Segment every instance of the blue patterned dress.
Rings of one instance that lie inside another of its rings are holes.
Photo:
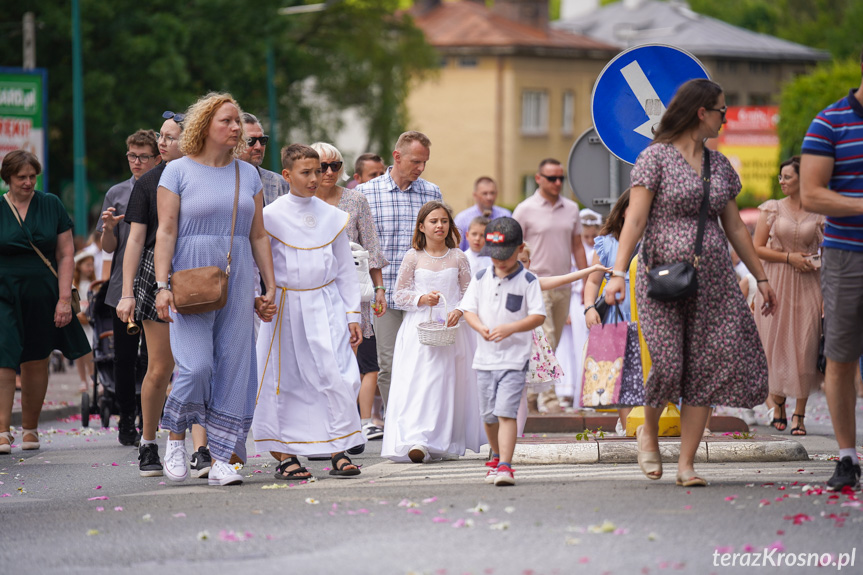
[[[235,186],[235,162],[240,165],[240,190],[227,303],[221,310],[198,314],[171,314],[170,334],[172,350],[179,372],[165,406],[161,426],[175,433],[184,433],[194,422],[207,428],[210,451],[215,459],[227,462],[233,453],[246,460],[245,442],[253,418],[257,375],[253,330],[255,277],[249,236],[255,209],[255,197],[263,187],[256,169],[250,164],[236,160],[227,166],[218,168],[204,165],[186,157],[170,162],[166,167],[159,184],[180,197],[177,241],[172,264],[173,271],[208,266],[225,267],[229,245]]]

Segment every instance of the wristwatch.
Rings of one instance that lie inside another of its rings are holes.
[[[170,290],[168,282],[163,282],[157,281],[155,282],[156,284],[157,290]]]
[[[622,271],[614,270],[610,274],[615,277],[626,278],[626,272]]]

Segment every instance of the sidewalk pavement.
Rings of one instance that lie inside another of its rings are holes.
[[[704,439],[698,451],[698,462],[746,462],[801,461],[811,459],[825,459],[835,456],[838,451],[824,394],[819,392],[809,397],[806,420],[808,436],[790,436],[791,414],[794,408],[792,399],[787,408],[789,424],[787,431],[779,432],[767,425],[763,418],[751,431],[752,437],[724,429],[739,429],[734,410],[719,408],[711,423],[712,435]],[[575,414],[568,416],[530,416],[525,436],[519,439],[515,455],[515,463],[636,463],[636,446],[634,438],[619,438],[612,433],[614,415]],[[66,371],[51,373],[45,401],[40,420],[40,427],[45,427],[55,420],[80,414],[79,378],[74,367],[67,366]],[[660,444],[664,462],[675,462],[679,451],[679,438],[662,438]],[[601,424],[595,417],[603,417],[609,422],[601,427],[607,432],[605,438],[595,438],[590,435],[578,440],[575,436],[585,428],[596,430]],[[21,426],[20,394],[16,392],[11,425]],[[863,400],[858,400],[856,409],[858,437],[863,429]]]

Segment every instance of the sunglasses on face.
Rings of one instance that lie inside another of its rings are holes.
[[[255,146],[256,142],[260,142],[261,146],[266,146],[269,140],[269,136],[263,135],[265,136],[254,137],[250,137],[246,139],[246,141],[249,147]]]
[[[175,113],[171,111],[165,111],[162,116],[165,119],[173,119],[177,124],[181,124],[185,118],[185,114],[181,113]]]
[[[321,169],[322,173],[326,173],[328,169],[332,169],[333,173],[338,173],[341,169],[343,165],[343,162],[339,161],[328,162],[321,162]]]
[[[721,115],[721,119],[724,123],[726,117],[727,111],[727,105],[726,107],[718,108],[706,108],[706,110],[719,112]]]
[[[539,175],[544,178],[550,182],[555,183],[559,181],[559,182],[563,183],[565,180],[565,176],[548,176],[544,174],[540,173]]]

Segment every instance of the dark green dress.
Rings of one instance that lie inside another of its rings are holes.
[[[91,349],[80,323],[74,316],[69,324],[62,328],[56,328],[54,324],[55,308],[59,298],[58,280],[29,244],[30,239],[57,269],[55,254],[58,235],[72,228],[72,222],[59,199],[53,195],[35,191],[23,223],[28,233],[21,228],[5,198],[0,198],[0,368],[16,368],[22,363],[46,358],[55,349],[60,350],[68,359],[75,359],[88,353]]]

